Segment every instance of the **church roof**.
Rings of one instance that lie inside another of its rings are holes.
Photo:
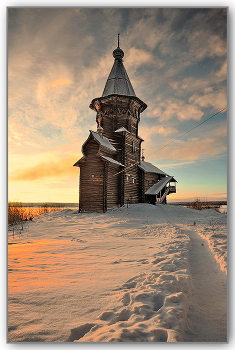
[[[109,139],[104,136],[102,137],[97,133],[91,130],[90,131],[90,132],[96,141],[102,146],[112,151],[115,151],[116,153],[116,150],[112,144],[110,143]]]
[[[130,133],[125,127],[121,127],[118,129],[114,131],[117,132],[124,132],[122,131]]]
[[[165,177],[158,182],[156,183],[145,192],[145,195],[156,195],[163,189],[166,184],[172,181],[173,182],[177,182],[174,178],[173,176],[169,176]]]
[[[167,174],[152,164],[148,162],[141,160],[139,166],[140,168],[146,172],[155,173],[160,174],[167,175]]]
[[[113,56],[115,59],[114,63],[106,83],[103,93],[102,97],[104,97],[113,94],[123,95],[130,96],[136,96],[133,88],[126,71],[122,60],[124,53],[119,47],[113,51]]]
[[[110,162],[123,167],[125,166],[121,163],[117,161],[112,158],[105,156],[101,155],[100,157]]]

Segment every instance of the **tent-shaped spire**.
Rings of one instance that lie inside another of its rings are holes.
[[[123,95],[130,96],[136,96],[133,88],[123,64],[122,58],[124,57],[124,52],[120,49],[119,44],[119,36],[118,39],[118,47],[113,52],[113,56],[115,59],[114,63],[106,83],[102,96],[103,97],[113,94]]]

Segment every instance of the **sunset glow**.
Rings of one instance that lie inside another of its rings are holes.
[[[112,51],[117,47],[117,33],[120,33],[120,44],[125,53],[124,64],[137,96],[149,106],[142,114],[139,126],[139,135],[145,140],[142,145],[146,159],[167,173],[173,175],[178,182],[176,194],[169,195],[169,201],[193,200],[198,197],[214,200],[226,200],[227,134],[226,112],[224,111],[179,139],[179,137],[220,110],[226,108],[227,102],[226,81],[227,75],[227,10],[222,8],[95,8],[45,8],[8,8],[8,15],[8,167],[9,184],[8,191],[8,201],[35,202],[63,202],[78,203],[79,168],[72,166],[82,156],[81,147],[89,135],[89,130],[96,130],[95,113],[89,107],[91,100],[102,95],[105,83],[113,63]]]

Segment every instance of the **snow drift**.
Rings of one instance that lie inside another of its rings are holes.
[[[103,214],[90,213],[85,214],[69,209],[43,215],[28,224],[23,231],[13,237],[9,230],[9,334],[7,339],[11,342],[34,341],[65,342],[175,342],[184,341],[184,334],[187,327],[187,317],[192,291],[192,287],[189,269],[189,258],[190,236],[184,233],[184,228],[190,229],[206,237],[215,256],[222,269],[226,270],[226,215],[212,210],[199,211],[171,205],[166,206],[160,205],[137,204],[109,211]]]

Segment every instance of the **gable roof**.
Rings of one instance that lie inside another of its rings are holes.
[[[141,160],[139,166],[143,171],[147,172],[160,174],[164,175],[168,175],[167,174],[152,164],[148,162]]]
[[[112,158],[105,156],[101,155],[100,157],[110,162],[123,167],[125,166],[121,163],[117,161]]]
[[[161,190],[162,189],[163,189],[165,185],[171,181],[177,182],[174,178],[173,176],[169,176],[165,177],[158,182],[156,183],[145,192],[145,195],[154,195],[158,194]]]
[[[79,167],[82,162],[83,164],[83,160],[84,161],[86,157],[84,156],[78,160],[75,164],[72,165],[75,166]]]
[[[123,127],[118,128],[120,129],[115,130],[115,132],[123,132],[124,131],[130,133],[126,128],[122,126]]]
[[[91,130],[90,131],[90,132],[94,139],[102,146],[114,152],[116,152],[116,150],[114,146],[110,143],[109,139],[104,136],[102,138],[98,133]]]

